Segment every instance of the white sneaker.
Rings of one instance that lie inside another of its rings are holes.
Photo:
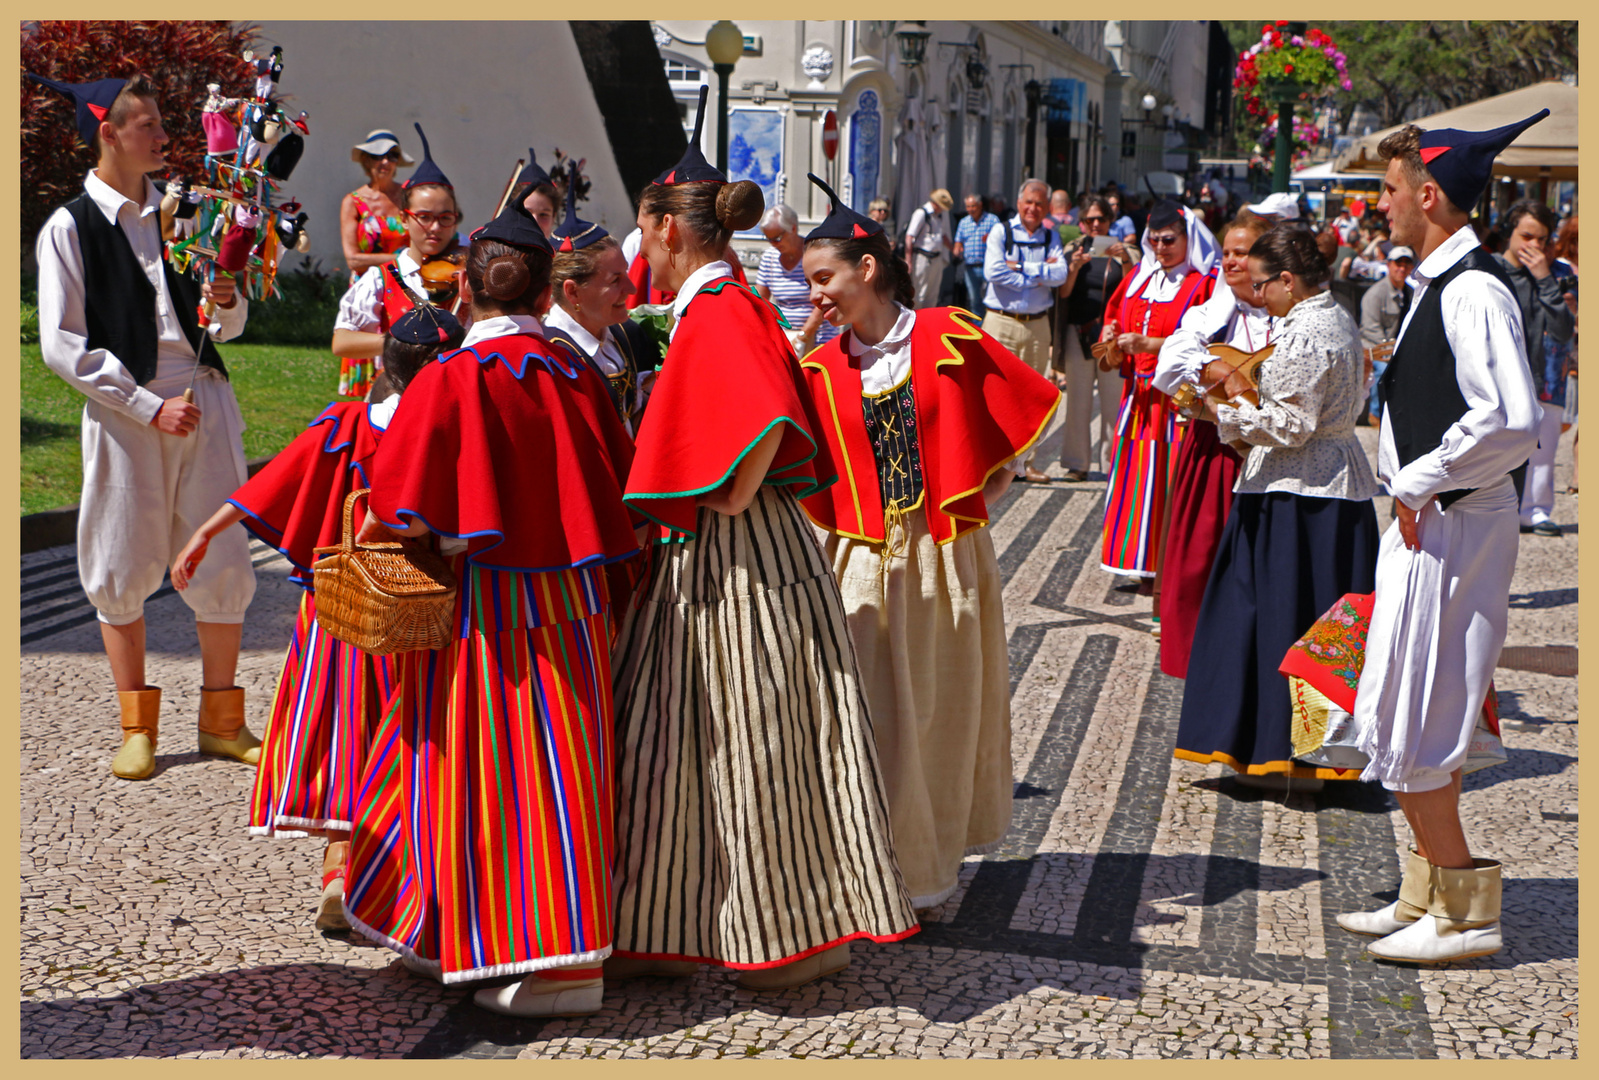
[[[580,980],[546,980],[534,972],[519,983],[501,987],[480,989],[473,994],[475,1003],[488,1010],[507,1015],[527,1017],[581,1016],[595,1013],[601,1009],[604,989],[603,978]]]

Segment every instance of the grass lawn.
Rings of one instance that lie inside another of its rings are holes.
[[[325,347],[227,343],[220,347],[247,427],[243,439],[246,459],[277,453],[337,395],[338,362]],[[38,344],[23,344],[21,349],[21,514],[27,514],[78,503],[82,483],[80,435],[84,397],[45,367]]]

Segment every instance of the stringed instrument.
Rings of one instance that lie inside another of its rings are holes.
[[[437,306],[450,309],[453,314],[459,299],[459,272],[465,263],[466,253],[459,249],[446,255],[439,256],[423,264],[419,271],[430,302]]]
[[[1248,352],[1229,345],[1219,343],[1207,346],[1207,351],[1215,358],[1205,364],[1200,373],[1198,386],[1184,383],[1171,395],[1178,411],[1190,419],[1198,419],[1201,414],[1201,397],[1210,397],[1222,401],[1251,400],[1258,392],[1257,372],[1259,367],[1275,350],[1275,344],[1269,344],[1257,351]],[[1239,375],[1245,387],[1237,393],[1229,394],[1226,389],[1229,379]]]

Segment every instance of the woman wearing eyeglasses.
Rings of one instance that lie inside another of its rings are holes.
[[[1097,383],[1100,397],[1101,463],[1108,474],[1115,434],[1115,424],[1122,391],[1122,379],[1117,371],[1100,371],[1089,354],[1091,344],[1099,339],[1107,300],[1113,295],[1133,260],[1125,245],[1116,240],[1100,254],[1094,254],[1095,238],[1108,237],[1112,214],[1108,200],[1096,195],[1085,198],[1077,220],[1084,236],[1072,246],[1066,282],[1058,289],[1057,330],[1052,343],[1052,365],[1058,385],[1065,391],[1065,415],[1061,460],[1068,482],[1086,481],[1093,466],[1091,430],[1094,392]]]
[[[1216,281],[1210,274],[1219,254],[1216,240],[1195,213],[1167,199],[1151,210],[1143,237],[1143,258],[1137,269],[1118,288],[1106,307],[1101,341],[1114,340],[1123,357],[1119,370],[1124,382],[1102,534],[1102,568],[1111,573],[1140,579],[1140,594],[1151,595],[1162,541],[1163,514],[1169,491],[1169,458],[1181,434],[1170,400],[1151,384],[1161,345],[1190,307],[1208,300]]]
[[[415,125],[424,147],[424,158],[399,193],[399,207],[405,221],[408,245],[397,250],[389,261],[370,266],[342,297],[332,340],[331,350],[341,358],[340,395],[366,396],[380,367],[384,332],[421,297],[430,293],[430,282],[423,277],[422,265],[438,261],[463,262],[465,257],[456,231],[461,215],[452,184],[433,160],[420,125]],[[455,313],[464,326],[470,326],[470,313],[463,308]],[[447,298],[436,294],[429,298],[448,308],[453,295]],[[456,277],[446,274],[446,285],[453,285]]]
[[[1330,271],[1309,229],[1286,222],[1265,233],[1249,249],[1250,286],[1278,323],[1274,353],[1258,368],[1258,392],[1241,380],[1229,380],[1230,403],[1204,406],[1222,441],[1247,455],[1197,618],[1174,756],[1188,761],[1225,763],[1256,786],[1282,787],[1286,777],[1303,778],[1301,789],[1350,773],[1300,765],[1292,760],[1290,687],[1278,668],[1289,648],[1344,594],[1373,592],[1380,535],[1372,502],[1378,484],[1353,428],[1364,406],[1362,348],[1356,323],[1326,289]]]

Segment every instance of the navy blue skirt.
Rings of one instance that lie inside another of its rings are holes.
[[[1275,492],[1235,495],[1199,611],[1188,667],[1175,756],[1183,760],[1225,763],[1240,772],[1336,777],[1338,772],[1292,762],[1291,707],[1287,678],[1277,670],[1292,644],[1343,594],[1373,592],[1380,535],[1372,502],[1313,497]]]

